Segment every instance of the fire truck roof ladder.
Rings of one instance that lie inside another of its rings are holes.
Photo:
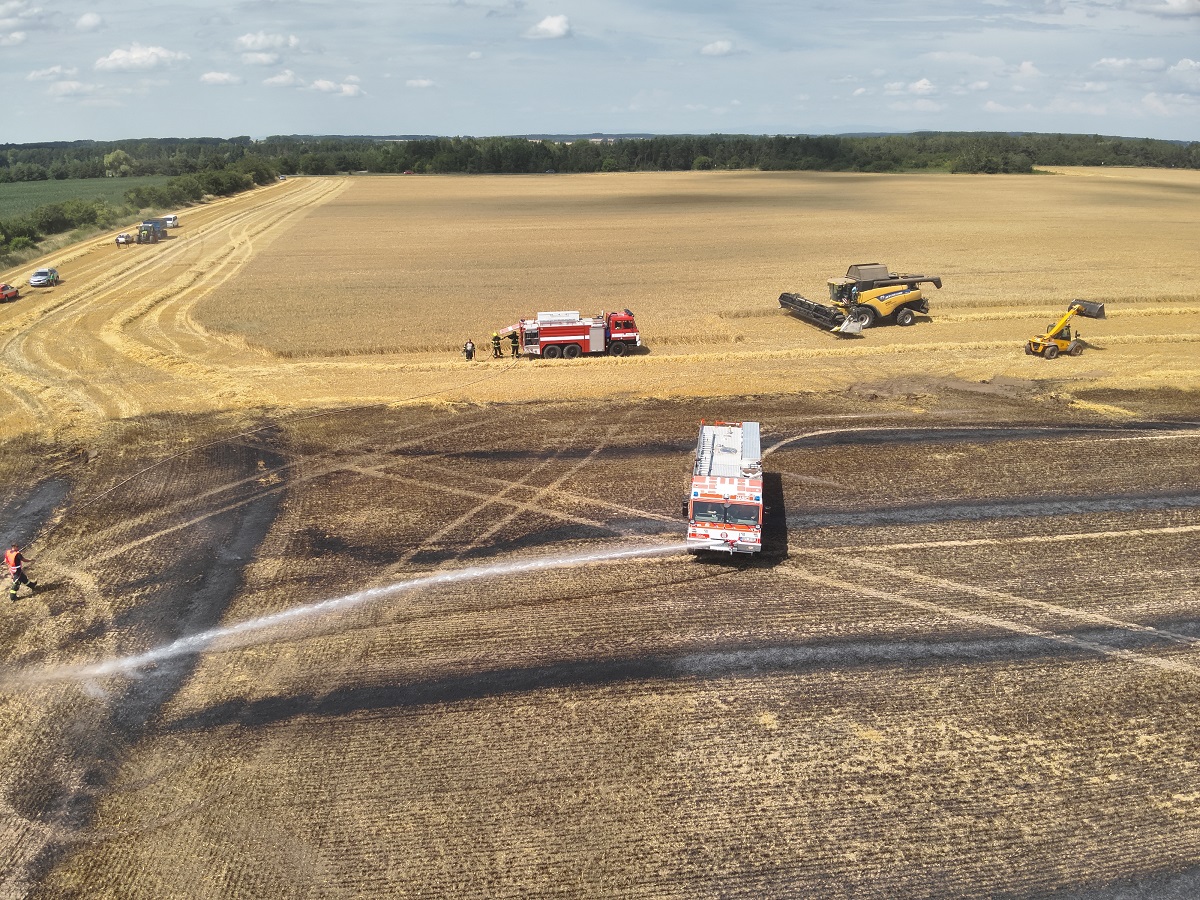
[[[755,422],[719,423],[702,426],[698,443],[694,473],[698,476],[729,477],[740,477],[758,475],[761,471],[761,447],[759,423]]]

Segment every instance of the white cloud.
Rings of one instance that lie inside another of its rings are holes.
[[[1144,96],[1141,101],[1140,106],[1154,115],[1166,118],[1194,119],[1200,115],[1200,101],[1197,97],[1185,94],[1159,94],[1153,92]]]
[[[207,72],[200,76],[199,82],[210,85],[234,85],[242,83],[242,79],[238,76],[232,73],[211,71],[213,72]]]
[[[291,69],[286,69],[277,75],[264,79],[263,84],[274,87],[289,87],[302,85],[303,81]]]
[[[0,34],[0,47],[15,46],[23,43],[26,39],[26,34],[20,31],[16,31],[5,34]]]
[[[98,70],[111,71],[130,71],[151,69],[188,59],[188,54],[171,51],[161,47],[148,47],[134,42],[129,49],[118,49],[96,61],[94,68]]]
[[[269,34],[261,31],[256,33],[247,33],[236,39],[235,45],[238,50],[245,51],[263,51],[289,49],[297,48],[301,42],[295,35]]]
[[[435,82],[430,79],[421,77],[410,79],[405,82],[406,86],[412,88],[425,89],[430,88],[435,86]]]
[[[62,78],[70,78],[74,76],[79,72],[75,67],[64,67],[60,65],[57,65],[44,69],[32,71],[26,76],[26,80],[32,81],[41,80],[54,80]]]
[[[859,87],[853,91],[852,96],[863,96],[869,93],[868,89],[863,87]]]
[[[86,13],[78,18],[75,25],[77,30],[88,32],[99,30],[103,26],[104,22],[101,16],[95,13]]]
[[[1194,92],[1200,92],[1200,61],[1184,58],[1168,70],[1168,74],[1176,80],[1182,83],[1190,90]]]
[[[279,54],[271,52],[246,52],[241,55],[242,62],[247,65],[260,65],[267,66],[276,64],[279,60]]]
[[[32,5],[28,0],[3,0],[0,4],[0,31],[7,31],[12,33],[4,37],[13,37],[19,34],[23,41],[26,27],[34,29],[49,27],[51,20],[51,13],[40,7]]]
[[[1144,0],[1132,4],[1136,10],[1163,17],[1177,17],[1200,16],[1200,0]]]
[[[48,88],[47,93],[57,99],[64,99],[90,96],[100,89],[99,85],[80,82],[72,80],[55,82]]]
[[[719,40],[709,43],[701,48],[700,53],[707,56],[726,56],[733,52],[733,45],[731,41],[725,40]]]
[[[937,89],[929,79],[925,78],[906,84],[902,82],[893,82],[885,84],[884,89],[884,93],[890,95],[904,94],[917,95],[927,95],[936,93]]]
[[[564,15],[548,15],[526,33],[528,37],[538,39],[554,39],[568,37],[571,32],[568,17]]]
[[[468,54],[467,58],[471,60],[480,60],[484,58],[484,54],[479,51],[473,51]]]
[[[1119,74],[1136,74],[1163,71],[1166,67],[1166,62],[1160,58],[1148,58],[1137,60],[1130,58],[1119,58],[1107,57],[1099,60],[1093,64],[1093,68]]]
[[[1108,84],[1101,82],[1086,81],[1067,85],[1066,90],[1079,93],[1103,93],[1108,92],[1109,88]]]
[[[339,83],[324,79],[319,79],[312,82],[310,88],[315,91],[343,96],[362,96],[364,92],[355,76],[351,76],[348,80]]]
[[[1018,77],[1034,77],[1042,74],[1031,61],[1022,61],[1016,68],[1014,74]]]

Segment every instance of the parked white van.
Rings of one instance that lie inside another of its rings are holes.
[[[178,215],[168,215],[163,218],[166,226],[172,228],[179,227]]]

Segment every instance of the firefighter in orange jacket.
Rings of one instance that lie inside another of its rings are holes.
[[[5,562],[8,568],[12,581],[10,591],[10,601],[16,602],[19,589],[22,584],[28,585],[32,591],[38,584],[30,581],[24,572],[23,568],[25,560],[15,542],[5,554]]]

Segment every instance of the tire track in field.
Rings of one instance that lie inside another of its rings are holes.
[[[971,595],[999,606],[1018,606],[1031,611],[1048,613],[1066,619],[1074,619],[1097,626],[1148,635],[1190,648],[1200,645],[1200,639],[1168,630],[1117,619],[1103,614],[1024,597],[1007,592],[960,582],[915,571],[909,567],[885,565],[857,557],[840,556],[828,551],[804,549],[800,554],[814,556],[830,564],[836,563],[839,569],[855,568],[884,575],[888,579],[900,578],[933,588]]]
[[[776,568],[776,572],[796,580],[879,601],[889,605],[899,605],[938,615],[971,625],[994,629],[1044,641],[1118,660],[1177,674],[1200,676],[1200,666],[1177,660],[1151,656],[1138,652],[1110,646],[1068,634],[1063,634],[1036,627],[1015,619],[965,610],[942,603],[937,603],[894,590],[885,591],[851,581],[818,574],[794,564],[783,564]],[[817,557],[823,564],[827,564],[825,557]]]
[[[556,497],[572,503],[582,503],[636,518],[660,521],[680,525],[679,517],[654,512],[577,493],[559,487],[546,495]],[[455,475],[454,470],[437,464],[426,458],[415,462],[421,467],[439,472],[446,475]],[[473,473],[472,480],[482,483],[491,483],[501,486],[506,483],[501,479],[496,478],[479,473]],[[565,516],[565,514],[544,508],[545,515]],[[581,524],[598,524],[592,520],[576,517]]]
[[[489,478],[498,488],[491,494],[443,483],[430,482],[407,476],[401,476],[379,468],[360,469],[361,474],[386,478],[478,500],[476,507],[457,517],[424,541],[389,568],[389,575],[399,570],[422,552],[428,551],[449,533],[482,514],[489,506],[504,505],[512,508],[507,515],[470,541],[450,559],[441,563],[435,569],[445,568],[470,551],[479,549],[497,533],[522,514],[544,516],[564,522],[591,527],[619,535],[619,531],[606,522],[546,508],[536,502],[548,496],[563,494],[558,489],[559,485],[588,464],[604,449],[623,426],[628,414],[621,422],[611,426],[604,439],[581,460],[548,484],[538,489],[532,498],[521,500],[508,496],[539,471],[549,465],[568,448],[562,447],[549,459],[544,461],[515,482]],[[477,482],[480,476],[473,476]]]
[[[162,265],[161,254],[125,261],[116,266],[111,266],[102,273],[117,283],[108,287],[84,281],[77,289],[73,284],[85,276],[73,275],[63,294],[51,297],[12,321],[5,323],[4,330],[10,332],[0,345],[0,359],[11,370],[6,380],[14,376],[20,379],[29,393],[53,396],[55,390],[65,390],[66,385],[80,383],[79,372],[90,362],[94,369],[96,364],[87,335],[71,347],[73,366],[61,365],[48,354],[47,346],[60,341],[72,319],[90,304],[113,296],[131,279]],[[84,397],[74,396],[75,402],[97,414],[99,408]],[[38,400],[37,413],[43,413],[47,405],[46,400]],[[52,341],[47,341],[41,334],[50,331]],[[61,285],[53,290],[63,290]]]
[[[266,236],[289,225],[293,220],[306,214],[312,206],[328,202],[346,189],[346,182],[317,182],[319,193],[281,213],[275,207],[253,210],[254,215],[243,217],[236,232],[230,229],[233,246],[212,266],[204,270],[197,281],[157,303],[150,309],[139,309],[137,314],[123,323],[122,336],[132,341],[130,326],[142,326],[139,342],[148,346],[157,343],[159,350],[169,356],[188,358],[197,355],[211,355],[211,344],[215,341],[245,351],[245,341],[209,332],[198,325],[190,314],[200,300],[233,277],[254,256],[256,239],[261,235]],[[188,349],[183,346],[181,338],[192,340],[194,346]],[[164,319],[169,320],[169,327],[163,324]]]
[[[124,335],[123,328],[141,314],[180,290],[194,296],[231,276],[230,265],[243,265],[250,251],[212,241],[224,234],[244,234],[243,246],[256,223],[259,230],[281,227],[288,219],[278,208],[300,207],[291,211],[292,216],[344,187],[341,183],[314,182],[298,193],[274,195],[245,209],[221,210],[224,215],[190,235],[154,247],[155,253],[135,255],[127,250],[112,254],[103,268],[98,264],[90,282],[84,272],[71,273],[71,283],[82,282],[79,287],[31,311],[26,316],[7,325],[18,330],[0,345],[0,357],[9,368],[37,386],[41,411],[57,407],[91,418],[134,415],[145,407],[146,394],[188,391],[187,383],[179,384],[181,375],[219,380],[226,371],[197,367],[193,358],[154,353]],[[148,299],[129,305],[127,295],[140,289],[140,283],[185,262],[187,271]]]
[[[1049,535],[1034,535],[942,540],[899,543],[872,543],[872,549],[879,552],[930,549],[946,549],[991,546],[1001,546],[1026,543],[1035,544],[1062,542],[1070,544],[1099,539],[1200,533],[1200,525],[1156,527]],[[861,545],[823,548],[819,550],[832,553],[848,553],[862,551]]]
[[[253,502],[260,497],[286,490],[344,471],[356,471],[357,466],[387,458],[397,450],[426,443],[428,435],[345,460],[340,450],[314,456],[302,457],[279,466],[266,468],[251,475],[179,499],[165,506],[157,507],[139,516],[125,518],[105,528],[91,530],[82,538],[84,550],[93,543],[99,548],[88,556],[90,561],[105,562],[131,550],[207,521],[216,516]],[[236,496],[218,506],[180,519],[179,516],[201,503],[254,484],[259,484],[260,488],[242,496]],[[119,541],[122,533],[154,525],[165,519],[169,523],[143,535],[106,547],[115,541]],[[308,471],[300,471],[276,483],[263,484],[264,480],[276,476],[283,476],[290,472],[326,460],[331,460]],[[447,435],[478,426],[478,422],[470,421],[440,432]]]
[[[528,502],[534,504],[555,492],[560,485],[575,474],[588,466],[612,441],[623,428],[631,414],[627,412],[619,421],[610,426],[604,436],[589,453],[577,463],[571,466],[560,476],[538,490]],[[479,545],[489,540],[514,520],[519,513],[514,511],[477,537],[475,542],[468,549],[477,549]]]
[[[117,355],[137,364],[169,373],[175,379],[185,374],[189,381],[216,385],[218,396],[233,398],[242,396],[246,383],[239,375],[235,364],[237,352],[260,359],[263,355],[239,344],[209,337],[188,349],[159,326],[158,313],[181,302],[193,304],[234,276],[253,257],[255,238],[284,228],[296,217],[344,190],[343,183],[316,182],[299,197],[283,196],[270,204],[256,205],[222,224],[221,233],[228,235],[228,241],[202,260],[204,265],[191,270],[160,291],[121,314],[108,320],[101,329],[101,336]],[[210,363],[214,356],[221,360],[221,366]],[[220,354],[214,353],[215,345],[221,348]]]
[[[484,514],[489,507],[509,504],[508,495],[516,491],[545,468],[553,464],[565,448],[559,448],[553,454],[522,474],[520,478],[505,485],[489,496],[480,495],[479,502],[471,509],[446,523],[442,528],[424,538],[419,544],[404,554],[385,571],[385,577],[391,577],[414,559],[419,554],[433,549],[444,537],[474,519]],[[357,470],[362,474],[369,474],[374,470],[363,469]],[[437,568],[444,568],[448,561]]]

